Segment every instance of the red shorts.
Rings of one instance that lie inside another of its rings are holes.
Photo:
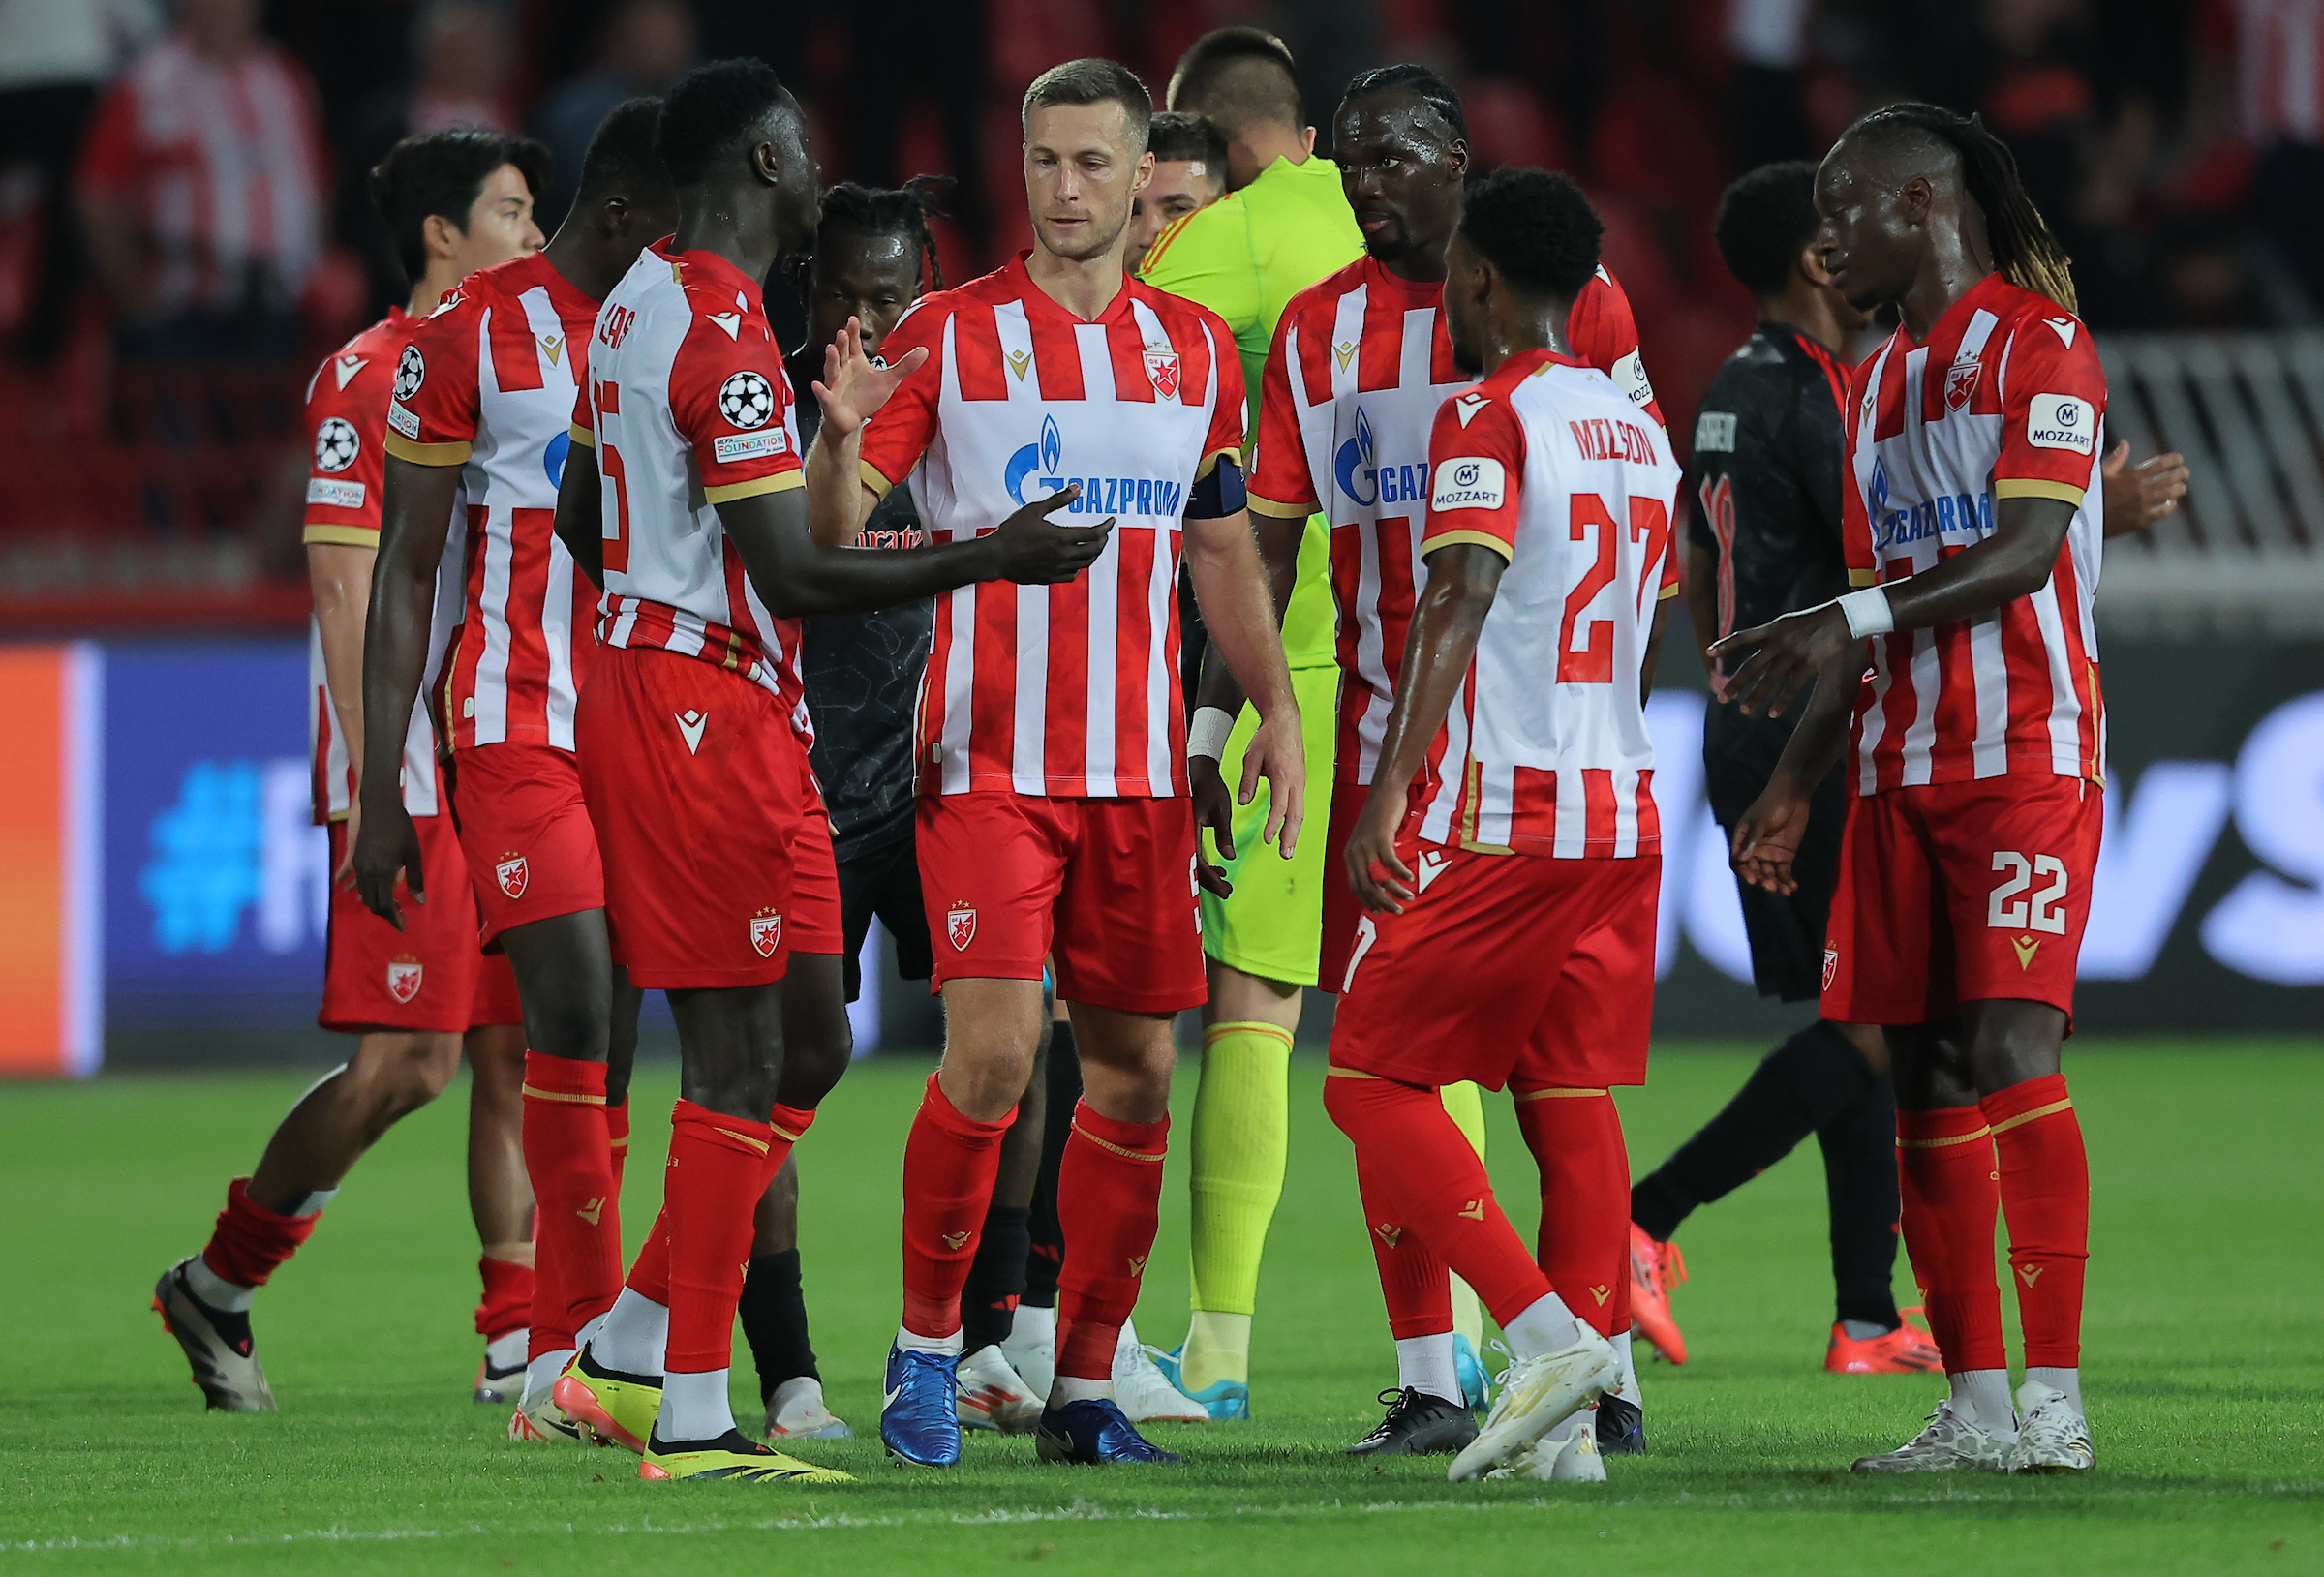
[[[596,836],[584,802],[575,754],[540,743],[501,743],[459,750],[454,759],[454,811],[478,904],[483,943],[490,946],[503,931],[535,921],[603,907],[604,885]]]
[[[790,940],[784,921],[791,904],[804,756],[783,704],[775,694],[710,662],[655,649],[608,648],[599,652],[577,703],[574,730],[583,790],[601,851],[608,923],[616,956],[643,988],[715,988],[763,985],[783,977]]]
[[[1349,884],[1344,865],[1344,851],[1368,796],[1369,786],[1336,781],[1332,786],[1324,855],[1321,938],[1317,978],[1320,989],[1335,993],[1343,990],[1358,927],[1365,913]]]
[[[503,953],[481,955],[470,1017],[470,1027],[509,1024],[522,1025],[524,1020],[519,991],[511,964]]]
[[[1362,916],[1331,1035],[1330,1064],[1426,1087],[1469,1079],[1486,1088],[1599,1088],[1644,1083],[1653,995],[1660,856],[1574,860],[1479,853],[1439,845],[1403,843],[1406,860],[1427,885],[1402,916]]]
[[[396,890],[406,928],[401,932],[366,908],[351,884],[334,881],[330,890],[324,987],[318,1022],[326,1029],[355,1034],[375,1029],[461,1033],[472,1026],[479,962],[474,893],[449,815],[415,816],[426,903],[414,903],[407,887]],[[336,873],[346,856],[346,823],[329,828],[329,859]]]
[[[2048,1003],[2068,1015],[2100,839],[2103,796],[2098,786],[2075,777],[2024,774],[1896,789],[1850,801],[1828,928],[1820,1012],[1829,1020],[1884,1025],[1917,1024],[1952,1017],[1965,1000],[2020,999]]]
[[[954,978],[1039,980],[1047,958],[1054,959],[1058,996],[1070,1002],[1137,1013],[1174,1013],[1205,1002],[1207,989],[1193,875],[1195,841],[1190,803],[1182,798],[1051,799],[990,789],[918,800],[917,849],[934,961],[932,989]]]
[[[845,951],[840,886],[828,813],[805,755],[801,752],[804,813],[800,816],[793,846],[792,895],[785,928],[790,952],[838,955]]]

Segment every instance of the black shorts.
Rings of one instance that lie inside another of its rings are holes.
[[[1820,997],[1827,921],[1849,804],[1848,762],[1829,773],[1811,798],[1809,824],[1793,864],[1798,889],[1787,897],[1737,882],[1753,960],[1755,983],[1760,994],[1792,1003]],[[1713,704],[1706,713],[1704,736],[1705,786],[1712,814],[1731,843],[1733,826],[1764,789],[1791,734],[1787,721],[1744,717],[1733,706]]]
[[[900,973],[906,980],[927,980],[933,972],[933,954],[922,895],[913,820],[903,819],[901,836],[839,861],[838,871],[844,939],[845,1000],[855,1002],[861,991],[860,955],[872,919],[877,918],[894,940]]]

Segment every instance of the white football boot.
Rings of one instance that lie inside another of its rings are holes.
[[[1123,1322],[1114,1360],[1112,1374],[1116,1403],[1132,1424],[1159,1421],[1205,1423],[1210,1421],[1208,1409],[1173,1385],[1153,1360],[1153,1354],[1138,1339],[1133,1321]]]
[[[1522,1450],[1484,1475],[1488,1480],[1524,1479],[1564,1482],[1604,1483],[1607,1478],[1603,1456],[1596,1442],[1595,1419],[1586,1419],[1584,1426],[1563,1441],[1540,1441]]]
[[[1450,1481],[1460,1482],[1482,1478],[1489,1469],[1502,1465],[1620,1381],[1620,1359],[1611,1343],[1584,1327],[1580,1339],[1563,1349],[1514,1361],[1499,1379],[1493,1405],[1476,1440],[1456,1456],[1447,1471]]]
[[[1856,1472],[1986,1471],[2001,1472],[2009,1471],[2012,1444],[1984,1430],[1945,1399],[1939,1402],[1922,1431],[1907,1443],[1891,1451],[1855,1460],[1850,1471]]]
[[[766,1406],[766,1440],[841,1440],[853,1438],[850,1427],[827,1409],[819,1379],[812,1377],[795,1377],[779,1384]]]
[[[2074,1410],[2065,1393],[2030,1380],[2020,1386],[2016,1400],[2020,1418],[2018,1439],[2008,1452],[2007,1471],[2011,1472],[2050,1473],[2086,1471],[2095,1465],[2095,1451],[2086,1418]]]
[[[505,1433],[507,1441],[586,1445],[595,1444],[554,1401],[552,1387],[543,1387],[527,1394],[512,1411]]]
[[[1044,1398],[1036,1394],[1009,1363],[999,1345],[988,1345],[975,1352],[963,1354],[957,1364],[956,1416],[962,1428],[1016,1435],[1032,1433],[1045,1408]]]
[[[1055,1383],[1055,1310],[1021,1305],[1014,1315],[1011,1335],[999,1345],[1002,1358],[1032,1395],[1045,1401]]]

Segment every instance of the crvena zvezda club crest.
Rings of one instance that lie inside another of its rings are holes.
[[[1176,398],[1180,382],[1180,360],[1176,350],[1148,350],[1144,355],[1145,368],[1158,398],[1168,400]]]
[[[975,934],[977,921],[976,910],[971,906],[955,904],[947,912],[947,936],[957,951],[964,951]]]
[[[1957,361],[1947,370],[1944,386],[1944,397],[1948,408],[1958,410],[1966,405],[1973,392],[1981,372],[1981,363],[1973,358]]]
[[[507,898],[514,899],[521,897],[529,883],[529,866],[526,858],[520,855],[510,855],[495,865],[497,883]]]
[[[750,937],[753,947],[763,956],[772,958],[780,946],[782,921],[780,912],[764,911],[750,919]]]
[[[385,982],[388,992],[400,1004],[409,1004],[415,998],[421,988],[424,970],[422,963],[408,955],[388,961],[385,971]]]

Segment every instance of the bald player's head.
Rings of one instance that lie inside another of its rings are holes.
[[[1202,117],[1222,132],[1230,146],[1230,185],[1238,188],[1256,177],[1261,165],[1253,150],[1306,136],[1307,129],[1293,56],[1280,39],[1257,27],[1238,26],[1213,30],[1189,47],[1174,71],[1167,96],[1168,109]]]

